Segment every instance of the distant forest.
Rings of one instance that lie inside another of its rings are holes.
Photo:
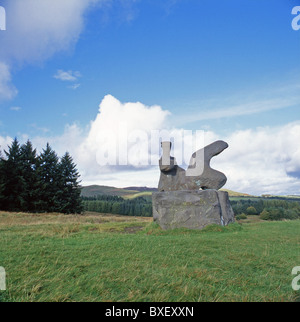
[[[267,199],[269,200],[261,199],[256,200],[244,199],[246,200],[241,199],[237,201],[231,199],[231,204],[234,212],[237,219],[243,219],[247,217],[247,215],[259,215],[261,219],[265,220],[300,219],[300,201],[295,201],[275,199]]]
[[[152,202],[145,199],[146,198],[140,197],[126,200],[118,196],[101,195],[93,197],[82,197],[84,210],[87,211],[103,213],[107,213],[123,215],[135,216],[152,217]]]
[[[249,215],[255,215],[260,216],[261,219],[265,220],[300,219],[300,201],[288,200],[290,199],[284,200],[268,198],[268,200],[261,198],[257,198],[257,200],[250,199],[230,200],[236,219],[245,219]],[[118,196],[100,195],[93,197],[82,197],[83,201],[83,207],[85,211],[90,211],[94,212],[118,214],[123,215],[152,217],[152,202],[142,197],[126,200]]]
[[[68,152],[60,159],[56,153],[48,144],[39,156],[30,141],[21,146],[16,138],[6,152],[0,154],[0,210],[19,212],[49,212],[70,213],[82,213],[82,201],[80,197],[81,192],[79,178],[80,177],[72,158]]]

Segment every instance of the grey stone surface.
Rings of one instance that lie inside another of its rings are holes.
[[[170,156],[171,146],[171,142],[162,142],[162,148],[163,154],[159,162],[160,169],[161,173],[158,189],[160,191],[172,191],[188,189],[186,185],[186,171],[178,166],[175,158]]]
[[[210,224],[216,224],[224,226],[234,222],[234,214],[230,204],[228,194],[227,192],[214,190],[192,191],[172,191],[153,193],[153,213],[154,221],[158,223],[165,230],[178,228],[201,229]]]
[[[210,167],[210,162],[213,157],[219,154],[229,147],[227,143],[223,141],[217,141],[194,153],[191,158],[189,167],[186,171],[178,166],[175,158],[170,156],[171,146],[171,142],[162,142],[163,155],[159,162],[161,173],[158,190],[161,191],[195,190],[203,189],[201,190],[214,189],[218,190],[224,186],[227,180],[226,176],[221,172],[215,170]]]

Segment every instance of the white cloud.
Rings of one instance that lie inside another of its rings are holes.
[[[219,137],[217,133],[211,132],[205,132],[205,145],[221,138],[229,143],[229,148],[212,160],[212,167],[225,173],[228,178],[226,188],[238,191],[260,195],[264,193],[281,194],[300,194],[300,182],[296,175],[300,175],[300,148],[297,143],[300,139],[300,121],[278,127],[265,127],[252,130],[244,130],[235,132],[227,137]],[[114,135],[118,135],[123,124],[127,124],[128,133],[142,129],[149,133],[153,130],[170,129],[168,125],[168,117],[170,113],[157,106],[148,107],[140,103],[128,103],[124,104],[108,94],[100,105],[99,113],[91,125],[86,135],[82,131],[75,140],[79,144],[72,150],[83,175],[83,183],[88,184],[105,184],[118,186],[139,185],[157,186],[159,175],[159,168],[150,166],[145,168],[137,166],[125,167],[100,167],[97,161],[97,155],[103,155],[108,148],[114,145]],[[127,144],[131,163],[135,164],[140,156],[147,153],[143,146],[150,147],[149,136],[139,141]],[[181,133],[182,129],[173,129],[173,134],[177,135]],[[175,149],[174,156],[178,158],[180,149]],[[159,155],[155,155],[153,159],[158,159]],[[72,135],[67,135],[70,139],[72,142]],[[123,138],[118,141],[124,144]],[[76,134],[80,133],[77,127]]]
[[[150,147],[149,140],[151,130],[158,130],[162,128],[166,122],[166,119],[169,114],[169,111],[163,111],[161,107],[157,106],[148,107],[141,103],[122,103],[111,95],[107,95],[100,104],[99,112],[95,120],[91,123],[89,132],[87,136],[79,147],[79,154],[82,162],[87,165],[85,168],[86,173],[94,175],[96,168],[96,172],[111,171],[111,169],[100,169],[99,163],[101,164],[101,158],[105,158],[105,152],[110,150],[111,164],[115,160],[122,164],[127,163],[126,154],[129,150],[128,157],[130,164],[138,164],[140,159],[148,158],[148,151]],[[140,134],[141,130],[143,132],[137,141],[135,136]],[[119,154],[114,151],[123,151],[121,159]],[[127,143],[127,133],[131,142]]]
[[[89,0],[55,1],[49,0],[17,0],[13,1],[4,1],[4,5],[7,13],[7,28],[6,32],[1,33],[1,42],[0,57],[8,61],[29,62],[29,63],[46,59],[50,57],[56,52],[68,49],[77,41],[84,25],[84,14],[87,8],[95,1]]]
[[[73,82],[77,81],[78,78],[82,76],[81,75],[80,72],[76,71],[69,70],[71,71],[58,70],[54,77],[55,78],[62,81],[68,81]]]
[[[74,0],[70,1],[36,0],[17,0],[11,1],[5,0],[2,5],[6,8],[7,20],[7,30],[0,33],[0,99],[12,99],[17,92],[11,82],[11,68],[21,67],[25,63],[32,63],[41,62],[49,58],[58,52],[68,50],[75,45],[84,27],[84,15],[89,7],[93,4],[105,2],[105,0]]]
[[[40,63],[50,58],[58,52],[72,50],[78,40],[80,35],[84,28],[85,20],[85,15],[88,9],[96,5],[103,7],[116,1],[117,5],[116,8],[121,7],[124,15],[126,7],[131,8],[130,4],[135,2],[135,0],[122,1],[104,0],[63,0],[59,1],[47,0],[4,0],[1,4],[6,10],[7,26],[6,31],[0,33],[0,99],[11,99],[16,95],[17,91],[11,83],[11,69],[21,68],[25,64]],[[79,76],[75,74],[71,74],[69,79],[63,79],[76,81]]]
[[[12,78],[9,66],[6,64],[0,61],[0,101],[3,100],[8,100],[13,98],[17,93],[17,92],[16,88],[12,85],[11,80]]]
[[[37,149],[37,151],[42,151],[43,148],[45,148],[47,141],[53,147],[59,156],[61,156],[67,151],[71,153],[78,163],[82,170],[80,162],[80,157],[78,154],[78,147],[83,140],[85,136],[83,132],[78,125],[74,124],[72,125],[66,125],[63,134],[58,136],[39,136],[32,138],[26,137],[24,140],[31,139],[33,144]]]
[[[2,154],[3,150],[7,150],[7,146],[10,145],[13,140],[12,138],[8,136],[4,137],[0,136],[0,151]],[[2,155],[3,157],[3,154]]]
[[[225,139],[229,144],[229,149],[225,151],[218,157],[213,160],[212,165],[214,165],[226,174],[228,178],[228,187],[234,190],[255,194],[269,193],[274,194],[285,194],[289,193],[296,194],[300,194],[300,182],[296,175],[300,175],[300,148],[297,143],[300,139],[300,122],[299,121],[279,127],[269,127],[259,128],[255,130],[245,130],[235,132]]]
[[[159,177],[159,166],[140,167],[136,162],[148,156],[150,135],[153,130],[169,129],[168,120],[170,113],[158,106],[147,106],[141,103],[122,103],[111,95],[107,95],[101,103],[98,115],[86,130],[77,125],[66,126],[64,133],[60,136],[54,137],[38,137],[32,138],[33,144],[40,150],[49,142],[59,155],[63,155],[66,150],[70,152],[74,159],[82,176],[83,184],[103,184],[121,187],[130,186],[157,186]],[[300,139],[300,120],[292,123],[277,127],[266,127],[237,131],[226,137],[219,137],[217,133],[211,132],[205,132],[205,145],[220,139],[229,142],[229,148],[217,157],[213,158],[211,163],[212,167],[225,173],[228,179],[226,188],[256,195],[260,195],[264,193],[279,194],[300,194],[300,147],[298,143]],[[117,166],[111,167],[99,165],[99,156],[105,156],[105,151],[114,146],[117,141],[116,150],[126,148],[131,166]],[[143,130],[149,135],[140,139],[129,142],[127,148],[125,144],[126,138],[119,135],[125,124],[127,128],[127,133],[139,133],[134,131]],[[0,144],[3,148],[12,138],[0,138]],[[173,155],[178,159],[180,149],[176,147]],[[172,129],[174,135],[180,134],[182,129]],[[154,160],[158,161],[159,156],[154,154]]]

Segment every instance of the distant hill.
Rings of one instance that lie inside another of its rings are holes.
[[[156,192],[158,190],[157,188],[139,187],[135,187],[119,188],[107,186],[95,185],[90,186],[82,187],[82,191],[81,195],[84,197],[93,197],[99,195],[105,195],[118,196],[122,197],[126,199],[130,199],[140,197],[144,197],[151,198],[152,192]],[[222,189],[222,191],[227,191],[230,197],[252,197],[251,195],[244,193],[237,192],[225,189]]]
[[[92,197],[100,195],[104,195],[119,196],[123,197],[129,195],[133,195],[139,193],[139,191],[119,188],[107,186],[93,185],[90,186],[82,187],[81,196],[86,197]]]
[[[128,190],[130,190],[142,192],[156,192],[159,190],[156,188],[140,187],[127,187],[123,189]]]
[[[228,192],[229,196],[232,197],[252,197],[251,195],[244,193],[236,192],[231,190],[225,189],[221,189],[221,191],[224,191]]]

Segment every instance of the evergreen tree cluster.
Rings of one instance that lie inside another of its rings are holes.
[[[39,212],[82,213],[81,190],[79,184],[79,177],[80,177],[72,158],[68,152],[60,159],[48,143],[46,147],[39,156],[29,140],[25,144],[21,146],[16,138],[6,152],[0,154],[0,209],[6,211]]]
[[[268,200],[263,199],[255,200],[248,199],[244,200],[232,201],[231,202],[232,207],[237,219],[242,219],[247,215],[259,215],[261,219],[266,220],[300,219],[300,202],[296,201],[274,199],[268,198]]]
[[[96,197],[82,197],[84,210],[94,212],[115,214],[132,216],[136,216],[151,217],[152,215],[152,202],[145,199],[146,198],[140,197],[126,200],[118,196],[100,195]]]

